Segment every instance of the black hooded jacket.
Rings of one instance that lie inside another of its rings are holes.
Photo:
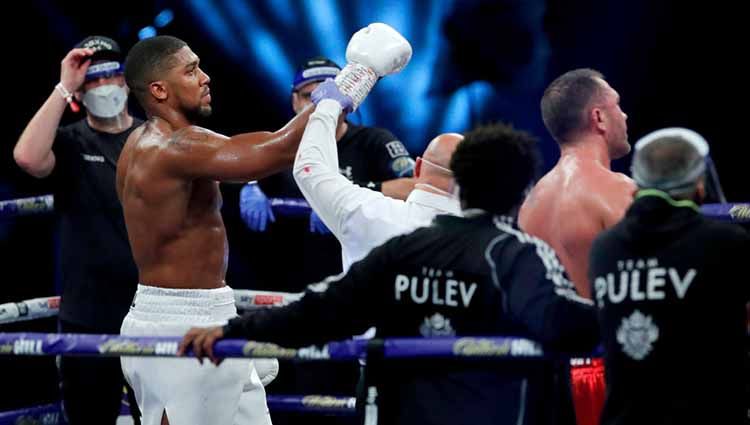
[[[376,325],[378,337],[424,337],[488,335],[512,335],[534,338],[551,350],[592,350],[599,340],[594,306],[578,296],[552,249],[543,242],[517,229],[509,217],[465,213],[471,217],[438,216],[430,226],[390,240],[353,265],[347,273],[310,286],[301,300],[283,307],[257,310],[229,322],[225,329],[225,338],[243,337],[295,347],[346,338]],[[386,360],[375,380],[379,399],[379,424],[506,425],[559,423],[569,402],[561,399],[555,365],[545,362],[517,360],[431,359]]]
[[[750,235],[739,226],[711,220],[702,216],[693,202],[674,200],[665,193],[654,190],[642,190],[622,221],[596,238],[591,251],[589,277],[593,287],[605,351],[607,396],[601,424],[740,424],[747,420],[745,385],[747,377],[745,305],[750,298],[750,284],[746,267],[750,260]]]

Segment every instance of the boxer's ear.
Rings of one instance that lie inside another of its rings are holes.
[[[606,130],[606,117],[602,109],[597,107],[595,107],[590,110],[590,115],[591,125],[596,129],[601,131]]]
[[[148,88],[150,94],[158,101],[165,101],[168,97],[168,91],[166,85],[164,81],[159,80],[149,83]]]

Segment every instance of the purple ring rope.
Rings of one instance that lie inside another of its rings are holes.
[[[51,425],[65,424],[60,403],[41,405],[28,408],[9,411],[4,412],[0,412],[0,425],[34,424]]]
[[[50,212],[54,210],[54,197],[50,194],[37,196],[0,201],[0,218],[4,218]],[[750,221],[750,203],[736,202],[738,203],[725,203],[705,204],[701,206],[702,213],[710,217],[722,220],[745,223]],[[281,215],[297,216],[309,214],[311,210],[308,203],[303,198],[269,198],[270,203],[275,212]]]
[[[750,223],[750,203],[725,203],[723,204],[705,204],[700,207],[703,214],[709,217],[725,221],[743,223]]]
[[[50,194],[38,196],[5,200],[0,201],[0,218],[7,218],[26,215],[32,215],[44,213],[48,213],[54,211],[54,196]],[[311,208],[304,198],[269,198],[270,203],[276,214],[287,216],[298,216],[309,215]]]
[[[325,395],[267,395],[268,408],[273,412],[288,412],[311,413],[330,415],[350,416],[355,414],[356,399],[352,397],[344,397]],[[16,425],[20,423],[28,423],[48,425],[61,425],[65,423],[60,402],[51,404],[41,405],[22,409],[0,412],[0,425]],[[130,415],[129,409],[124,405],[119,415]]]
[[[0,333],[0,355],[82,355],[105,356],[144,356],[175,357],[181,337],[130,337],[115,335],[73,334],[13,333]],[[406,358],[419,357],[442,358],[452,357],[471,358],[540,358],[545,356],[540,345],[528,339],[511,337],[473,337],[447,338],[395,338],[382,340],[385,358]],[[359,339],[328,343],[321,348],[311,347],[296,349],[284,348],[274,344],[243,340],[219,340],[214,347],[214,353],[219,357],[232,358],[236,357],[347,361],[364,358],[370,341]]]
[[[118,335],[34,333],[0,333],[0,355],[65,355],[175,357],[181,337],[131,337]],[[243,340],[226,339],[218,341],[213,350],[218,357],[235,358],[239,357],[314,360],[356,360],[363,351],[362,346],[366,345],[367,341],[346,341],[329,343],[322,349],[311,347],[296,349],[284,348],[274,344]]]
[[[354,415],[356,400],[354,397],[346,397],[323,395],[306,395],[302,396],[298,395],[268,395],[267,400],[270,411],[299,412],[304,412],[308,413],[313,412],[324,414],[343,415]]]
[[[269,198],[270,204],[275,214],[288,217],[301,217],[309,215],[311,213],[312,209],[304,198]]]

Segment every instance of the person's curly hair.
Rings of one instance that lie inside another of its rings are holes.
[[[460,188],[460,197],[463,209],[478,208],[496,214],[505,214],[520,203],[528,186],[534,179],[539,161],[536,145],[537,139],[525,131],[516,130],[510,125],[498,123],[478,127],[465,134],[464,140],[459,144],[451,159],[450,167]]]

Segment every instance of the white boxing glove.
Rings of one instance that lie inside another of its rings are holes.
[[[356,63],[366,66],[374,71],[379,77],[398,72],[406,66],[412,56],[412,48],[407,40],[393,28],[383,23],[372,23],[354,34],[350,40],[346,52],[347,63]]]
[[[346,52],[347,64],[341,72],[336,76],[335,81],[342,93],[350,97],[353,101],[353,110],[358,107],[372,88],[379,77],[398,72],[408,64],[412,54],[412,49],[408,41],[392,27],[382,23],[373,23],[355,33],[350,40]]]
[[[279,364],[277,359],[267,359],[254,359],[253,362],[257,373],[264,387],[271,383],[278,375],[279,371]]]

